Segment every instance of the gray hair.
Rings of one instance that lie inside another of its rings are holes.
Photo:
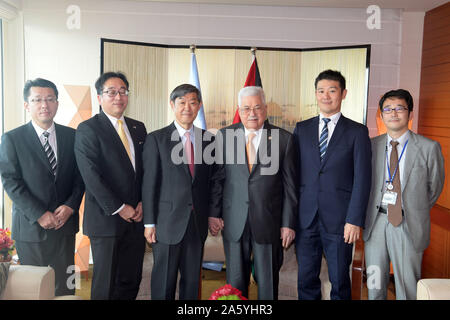
[[[241,107],[242,105],[242,98],[249,96],[258,96],[261,98],[263,105],[266,105],[265,100],[265,96],[264,92],[262,88],[258,86],[248,86],[243,88],[239,91],[238,98],[238,106]]]

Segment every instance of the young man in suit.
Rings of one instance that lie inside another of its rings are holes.
[[[44,79],[38,78],[26,82],[23,93],[25,109],[29,112],[32,119],[29,123],[3,134],[0,149],[0,172],[4,188],[13,202],[12,236],[15,241],[20,263],[24,265],[51,266],[55,271],[55,296],[75,294],[75,286],[71,286],[68,278],[72,276],[69,267],[74,265],[75,235],[78,231],[78,211],[84,191],[84,186],[76,164],[73,148],[75,137],[75,130],[55,123],[53,120],[58,109],[58,91],[54,83]]]
[[[123,73],[108,72],[101,75],[95,84],[102,112],[83,122],[78,126],[75,143],[75,153],[77,162],[86,187],[86,194],[83,227],[83,232],[90,238],[94,265],[91,293],[91,299],[124,299],[131,300],[136,298],[141,280],[145,241],[143,234],[141,193],[142,169],[142,149],[146,134],[146,129],[143,123],[123,116],[128,103],[129,83]]]
[[[430,239],[430,210],[437,200],[443,188],[444,182],[444,160],[439,143],[410,131],[408,125],[413,107],[413,99],[409,92],[402,89],[386,92],[379,102],[382,120],[388,132],[372,139],[372,188],[367,213],[364,233],[366,266],[368,273],[368,299],[386,299],[390,270],[390,261],[393,266],[395,282],[396,300],[416,299],[417,282],[420,278],[423,252],[428,246]]]
[[[180,271],[179,300],[193,300],[198,298],[200,274],[203,255],[203,247],[208,230],[209,181],[211,173],[212,158],[207,165],[203,156],[204,149],[212,142],[212,134],[192,125],[201,106],[202,101],[200,92],[196,87],[189,84],[182,84],[174,89],[170,96],[170,104],[175,116],[175,121],[168,126],[150,133],[147,137],[144,147],[144,173],[142,193],[145,229],[145,236],[148,242],[152,244],[154,262],[151,280],[151,299],[156,300],[174,300],[178,275]]]
[[[299,153],[298,162],[300,179],[299,202],[299,224],[296,241],[298,268],[298,299],[321,299],[321,285],[319,277],[323,252],[327,261],[329,277],[332,285],[330,299],[351,299],[351,291],[349,269],[352,259],[353,244],[359,237],[361,228],[364,224],[368,198],[370,191],[371,165],[371,148],[367,127],[343,116],[340,111],[342,102],[346,95],[345,79],[339,71],[326,70],[320,73],[315,81],[316,98],[320,112],[319,116],[297,123],[294,134]]]
[[[274,300],[278,298],[279,271],[283,261],[283,248],[287,248],[294,239],[297,213],[297,174],[295,148],[292,134],[281,128],[271,125],[267,120],[267,108],[263,88],[250,86],[242,88],[238,95],[240,123],[221,129],[216,137],[216,150],[218,162],[212,182],[212,201],[210,211],[210,228],[213,235],[223,228],[223,238],[227,267],[227,282],[241,291],[247,298],[252,264],[251,258],[253,254],[255,275],[258,285],[258,299]]]

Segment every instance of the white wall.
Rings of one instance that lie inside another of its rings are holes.
[[[91,85],[93,96],[95,92],[93,85],[100,72],[100,37],[133,41],[184,45],[194,44],[201,45],[280,47],[304,48],[372,44],[369,95],[368,125],[372,135],[376,135],[375,115],[379,98],[386,91],[400,86],[403,82],[411,84],[411,88],[417,89],[417,103],[420,73],[407,71],[415,65],[420,69],[420,58],[417,54],[419,47],[413,43],[422,39],[420,32],[414,39],[406,39],[408,29],[402,28],[403,15],[401,10],[393,9],[381,10],[381,29],[370,30],[365,26],[368,15],[365,9],[310,8],[190,4],[121,1],[55,0],[22,0],[25,38],[25,74],[27,79],[39,76],[49,78],[62,88],[62,84]],[[70,15],[66,13],[67,6],[77,4],[81,10],[81,30],[69,30],[65,24]],[[420,29],[420,20],[423,16],[408,15],[407,25],[416,27],[414,33]],[[409,56],[407,51],[402,52],[402,46],[415,49],[414,56]],[[70,101],[62,91],[61,104],[69,105]],[[97,110],[97,102],[93,99],[93,109]]]

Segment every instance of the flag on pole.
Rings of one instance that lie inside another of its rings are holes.
[[[262,83],[261,80],[258,66],[256,56],[254,50],[252,50],[253,56],[253,61],[248,74],[245,82],[244,87],[251,86],[257,86],[262,87]],[[233,124],[241,122],[241,120],[237,109],[233,120]]]
[[[191,46],[191,60],[190,73],[189,82],[190,84],[195,86],[200,92],[201,94],[201,90],[200,83],[198,73],[196,57],[194,50],[195,50],[195,47]],[[202,103],[202,105],[193,124],[197,127],[201,128],[205,130],[206,130],[206,124],[204,112],[204,106]]]

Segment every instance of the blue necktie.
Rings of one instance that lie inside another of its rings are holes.
[[[53,150],[50,145],[49,142],[49,137],[50,133],[46,131],[44,131],[43,134],[45,138],[44,145],[44,150],[49,161],[53,174],[56,175],[57,166],[56,157]]]
[[[324,122],[324,126],[321,132],[319,143],[320,157],[321,161],[322,161],[325,155],[327,149],[328,139],[328,122],[332,119],[326,118],[322,118],[322,119]]]

